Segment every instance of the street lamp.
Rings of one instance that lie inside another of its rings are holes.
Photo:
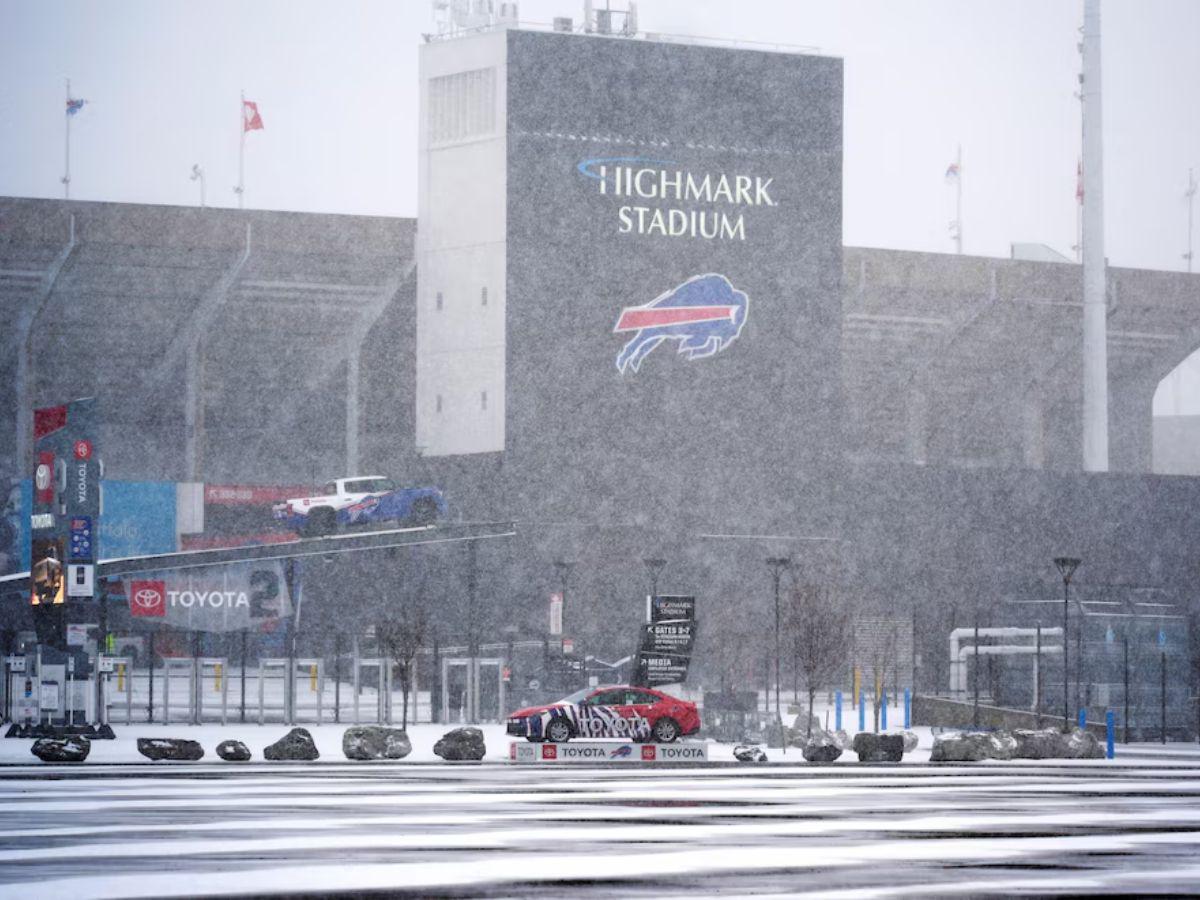
[[[780,628],[780,580],[782,571],[790,566],[791,560],[786,557],[767,557],[766,562],[772,573],[774,592],[775,659],[775,700],[777,720],[780,726],[781,741],[783,746],[783,752],[786,753],[786,746],[787,742],[783,735],[780,695],[781,669]]]
[[[643,558],[643,562],[646,567],[650,579],[651,589],[651,597],[657,596],[658,592],[657,587],[659,574],[667,562],[664,558]]]
[[[1081,562],[1079,558],[1063,557],[1057,557],[1053,560],[1062,578],[1064,589],[1063,626],[1064,696],[1064,718],[1063,729],[1065,733],[1069,728],[1070,714],[1069,707],[1069,633],[1068,628],[1069,606],[1069,585],[1074,573]]]

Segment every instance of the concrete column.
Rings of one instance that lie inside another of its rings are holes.
[[[1153,472],[1153,398],[1156,385],[1146,385],[1135,383],[1114,383],[1110,385],[1109,406],[1112,424],[1111,435],[1111,467],[1113,471],[1142,474]]]

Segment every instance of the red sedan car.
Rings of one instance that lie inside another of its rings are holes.
[[[534,741],[564,742],[574,737],[591,738],[617,738],[628,740],[667,743],[699,731],[701,722],[697,706],[654,689],[628,686],[606,686],[580,690],[554,703],[515,711],[507,718],[507,733]]]

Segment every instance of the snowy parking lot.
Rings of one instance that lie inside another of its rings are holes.
[[[993,763],[971,766],[934,766],[916,759],[899,766],[809,766],[772,759],[771,766],[645,767],[522,767],[503,764],[492,751],[484,764],[349,764],[330,754],[316,764],[85,764],[70,769],[36,764],[0,766],[0,896],[147,896],[383,890],[424,896],[681,895],[820,892],[845,896],[999,893],[1190,892],[1200,877],[1200,753],[1194,747],[1126,747],[1116,761]]]

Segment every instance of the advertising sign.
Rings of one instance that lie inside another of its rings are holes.
[[[225,632],[255,629],[266,620],[275,620],[290,613],[291,607],[282,562],[270,561],[162,573],[158,578],[130,578],[125,585],[131,616],[184,630],[207,632]]]
[[[95,398],[73,400],[69,404],[33,410],[35,460],[30,518],[31,548],[30,563],[33,585],[31,603],[35,608],[64,603],[64,576],[70,575],[69,597],[81,599],[95,599],[94,565],[97,560],[96,526],[100,510],[99,462],[96,457],[95,436],[98,424]],[[44,627],[39,630],[39,640],[59,645],[62,641]]]
[[[695,598],[691,596],[653,596],[648,598],[648,623],[643,626],[634,672],[634,684],[649,687],[685,682],[694,648],[697,624],[695,617]]]
[[[691,596],[660,595],[648,597],[649,612],[647,618],[650,623],[678,620],[695,621],[695,598]]]
[[[623,743],[588,741],[572,741],[568,743],[532,743],[514,740],[510,744],[509,761],[520,763],[633,763],[702,762],[708,759],[708,746],[706,742],[662,744]]]

